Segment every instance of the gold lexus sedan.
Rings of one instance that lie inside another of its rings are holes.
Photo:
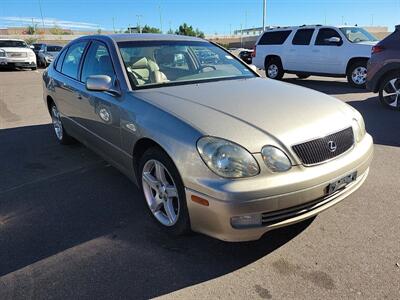
[[[55,135],[62,145],[78,140],[101,155],[130,178],[139,187],[148,206],[149,215],[168,233],[179,235],[193,230],[227,241],[245,241],[258,239],[267,231],[312,217],[341,201],[359,188],[366,179],[373,153],[372,137],[366,133],[363,118],[357,111],[345,103],[321,93],[289,84],[262,78],[250,67],[219,46],[198,38],[170,35],[130,34],[126,35],[96,35],[78,38],[67,45],[43,74],[44,100],[53,121]],[[132,201],[143,201],[141,197],[132,196]]]

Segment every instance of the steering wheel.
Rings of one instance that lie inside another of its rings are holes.
[[[203,69],[208,68],[212,68],[210,69],[216,70],[216,67],[211,65],[203,65],[199,67],[197,71],[197,73],[200,73]]]

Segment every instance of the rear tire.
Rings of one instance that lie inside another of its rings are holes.
[[[157,147],[152,147],[145,151],[139,161],[137,177],[140,189],[145,200],[149,208],[148,211],[152,219],[168,234],[175,236],[179,236],[187,234],[191,232],[190,220],[187,207],[185,189],[179,173],[170,157],[161,149]]]
[[[365,88],[366,86],[367,72],[367,61],[363,61],[361,60],[355,62],[350,65],[347,71],[347,79],[350,85],[357,88]]]
[[[31,69],[32,71],[37,70],[37,67],[32,67]]]
[[[265,63],[265,71],[266,77],[270,78],[271,79],[281,80],[282,79],[284,75],[284,71],[280,59],[276,58],[269,58],[271,59],[267,59]]]
[[[394,72],[385,76],[381,81],[379,88],[379,98],[382,105],[392,110],[400,110],[400,72]]]
[[[76,141],[65,131],[63,124],[62,126],[62,122],[60,114],[54,102],[53,101],[50,105],[50,113],[52,120],[54,131],[57,139],[59,143],[65,145],[72,144]]]

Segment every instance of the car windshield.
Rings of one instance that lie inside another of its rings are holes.
[[[340,28],[340,29],[349,41],[353,43],[368,42],[374,42],[379,40],[375,37],[375,36],[364,29],[359,27],[343,27],[345,28]]]
[[[35,50],[40,50],[41,49],[43,44],[33,44]]]
[[[211,81],[241,78],[255,77],[256,75],[243,64],[227,52],[216,46],[208,42],[196,41],[137,41],[133,42],[120,42],[118,44],[131,84],[137,88],[144,87],[152,87],[160,85],[185,84],[202,82],[203,81]]]
[[[57,52],[61,51],[62,47],[60,46],[47,46],[47,51],[50,52]]]
[[[26,48],[28,47],[26,43],[23,41],[5,40],[0,40],[0,47],[2,48],[13,47],[22,48]]]

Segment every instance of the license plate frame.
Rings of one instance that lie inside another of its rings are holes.
[[[327,195],[331,195],[336,192],[344,188],[349,184],[355,181],[357,177],[357,171],[355,171],[341,178],[340,179],[330,183],[327,187]]]

